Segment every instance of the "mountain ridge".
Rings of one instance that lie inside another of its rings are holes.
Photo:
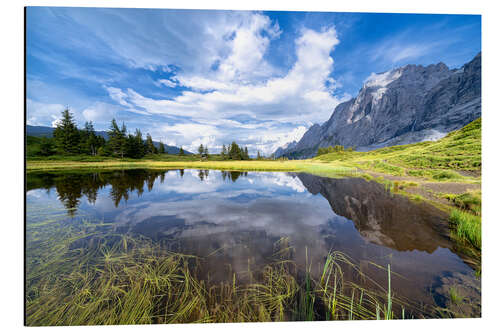
[[[321,125],[315,123],[292,148],[287,147],[279,149],[275,152],[275,157],[285,156],[289,158],[307,158],[315,156],[317,148],[338,145],[353,147],[359,151],[366,151],[388,146],[406,144],[430,140],[434,141],[480,117],[481,113],[481,51],[474,58],[459,69],[450,69],[442,62],[426,66],[418,65],[408,65],[377,74],[370,75],[364,83],[357,96],[337,106],[328,120]]]

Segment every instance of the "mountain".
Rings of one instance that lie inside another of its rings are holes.
[[[280,147],[275,151],[274,155],[277,157],[283,156],[286,152],[291,150],[294,149],[297,144],[297,141],[293,141],[293,142],[288,143],[282,147]]]
[[[306,173],[301,173],[296,175],[309,192],[315,195],[319,193],[328,201],[333,211],[337,215],[345,217],[353,221],[355,227],[364,239],[372,243],[395,249],[399,251],[411,251],[416,250],[432,253],[440,247],[452,248],[453,244],[444,236],[447,232],[446,215],[437,208],[427,204],[415,205],[406,197],[393,195],[386,190],[384,186],[373,181],[369,182],[361,178],[326,178],[314,176]]]
[[[293,147],[278,149],[275,153],[276,157],[285,156],[291,158],[309,158],[316,154],[318,147],[341,145],[345,147],[353,147],[360,152],[388,146],[406,144],[430,140],[434,141],[443,137],[449,132],[460,128],[481,116],[481,52],[461,68],[450,70],[443,62],[427,66],[409,65],[382,73],[371,75],[365,82],[357,97],[338,105],[327,122],[313,125]]]
[[[26,125],[26,135],[28,136],[41,137],[46,137],[51,138],[53,135],[54,128],[53,127],[43,126],[36,126]],[[108,140],[108,135],[106,131],[95,131],[96,135],[99,136],[103,137],[104,139]]]
[[[54,128],[45,126],[36,126],[26,125],[26,136],[43,137],[52,137]],[[175,146],[170,146],[165,144],[165,149],[168,154],[178,154],[180,149]],[[96,135],[100,136],[107,140],[108,140],[108,133],[105,131],[95,131]],[[153,141],[153,144],[159,149],[159,142]],[[186,155],[190,155],[194,153],[188,151],[184,150]]]

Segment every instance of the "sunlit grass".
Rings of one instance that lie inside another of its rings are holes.
[[[475,191],[468,191],[464,193],[458,194],[451,194],[447,193],[441,195],[450,201],[453,205],[474,215],[481,216],[481,193],[480,189]]]
[[[450,215],[450,221],[454,227],[454,231],[458,239],[468,242],[478,249],[481,249],[481,217],[474,215],[458,209],[453,209]]]
[[[58,171],[84,169],[94,169],[98,170],[107,169],[210,169],[234,171],[273,171],[296,172],[306,172],[324,176],[344,174],[352,175],[356,174],[356,168],[342,165],[341,163],[327,163],[313,162],[309,160],[282,161],[274,160],[221,161],[154,161],[142,160],[133,162],[127,161],[118,161],[95,162],[57,161],[27,161],[27,172],[44,171]]]
[[[367,152],[360,152],[344,150],[318,156],[313,160],[328,162],[341,162],[347,165],[352,165],[364,170],[368,170],[398,176],[407,176],[420,177],[437,181],[465,181],[469,179],[456,172],[458,170],[481,171],[481,117],[461,129],[450,133],[445,137],[435,142],[424,142],[413,144],[387,147]]]

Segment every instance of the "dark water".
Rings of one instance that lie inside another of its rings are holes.
[[[27,179],[27,227],[28,251],[30,247],[30,224],[36,224],[52,216],[58,216],[70,224],[83,219],[109,223],[111,233],[141,235],[166,244],[173,250],[205,257],[217,251],[206,263],[213,273],[212,279],[224,279],[228,265],[236,272],[248,270],[249,266],[260,267],[268,263],[273,253],[275,242],[286,236],[295,250],[295,259],[300,269],[305,267],[306,259],[313,264],[313,271],[319,272],[328,251],[340,251],[351,257],[364,271],[369,272],[381,283],[386,283],[386,273],[374,269],[373,263],[385,267],[390,263],[393,274],[392,286],[394,294],[427,305],[447,306],[450,287],[458,288],[471,305],[470,316],[480,316],[480,283],[450,238],[446,216],[434,207],[421,203],[415,203],[402,196],[391,194],[382,185],[359,178],[332,179],[303,174],[210,171],[206,170],[179,170],[162,171],[130,170],[71,174],[30,174]],[[86,246],[84,238],[73,246]]]

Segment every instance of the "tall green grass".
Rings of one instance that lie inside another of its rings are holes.
[[[448,199],[453,205],[474,215],[481,216],[481,208],[482,204],[481,195],[481,191],[469,191],[464,193],[458,194],[443,194],[444,198]]]
[[[462,210],[457,209],[453,209],[450,215],[450,221],[454,227],[454,231],[458,239],[468,242],[478,249],[481,249],[481,217],[468,213]]]

